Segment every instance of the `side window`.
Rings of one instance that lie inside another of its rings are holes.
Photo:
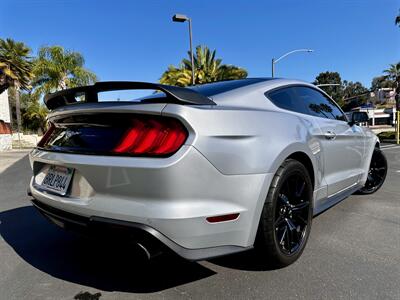
[[[318,91],[314,89],[306,87],[295,87],[297,99],[302,102],[306,105],[309,114],[320,117],[338,120],[346,121],[346,118],[342,112],[333,101]]]
[[[272,103],[281,108],[284,109],[305,114],[309,114],[304,102],[300,101],[296,95],[295,91],[295,87],[289,87],[285,88],[279,89],[273,91],[266,94],[269,99],[270,99]]]

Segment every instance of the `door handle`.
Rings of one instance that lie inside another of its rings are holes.
[[[329,140],[334,140],[336,137],[336,133],[332,131],[329,131],[325,132],[325,138]]]

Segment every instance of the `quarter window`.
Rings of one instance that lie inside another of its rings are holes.
[[[288,87],[290,88],[286,88],[278,89],[268,93],[268,96],[271,101],[277,106],[283,109],[285,109],[300,113],[309,114],[309,113],[304,102],[298,100],[296,95],[296,91],[294,87]]]
[[[276,105],[281,108],[286,109],[319,117],[332,119],[346,121],[346,118],[342,112],[334,102],[320,92],[312,88],[301,86],[294,86],[273,91],[268,94],[269,99]]]

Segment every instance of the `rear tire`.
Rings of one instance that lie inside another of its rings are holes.
[[[380,149],[376,147],[373,152],[371,159],[367,180],[363,188],[362,188],[356,193],[366,195],[374,193],[381,188],[385,180],[387,173],[387,162],[386,158],[384,154]]]
[[[308,172],[304,165],[293,159],[287,159],[278,170],[273,179],[262,211],[255,247],[260,255],[268,257],[270,264],[276,267],[283,267],[291,264],[297,260],[301,255],[306,245],[311,228],[313,212],[313,186]]]

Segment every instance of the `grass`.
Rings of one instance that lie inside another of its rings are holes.
[[[382,132],[378,134],[379,139],[382,140],[395,139],[396,137],[396,132],[394,131],[384,131],[386,132]]]

